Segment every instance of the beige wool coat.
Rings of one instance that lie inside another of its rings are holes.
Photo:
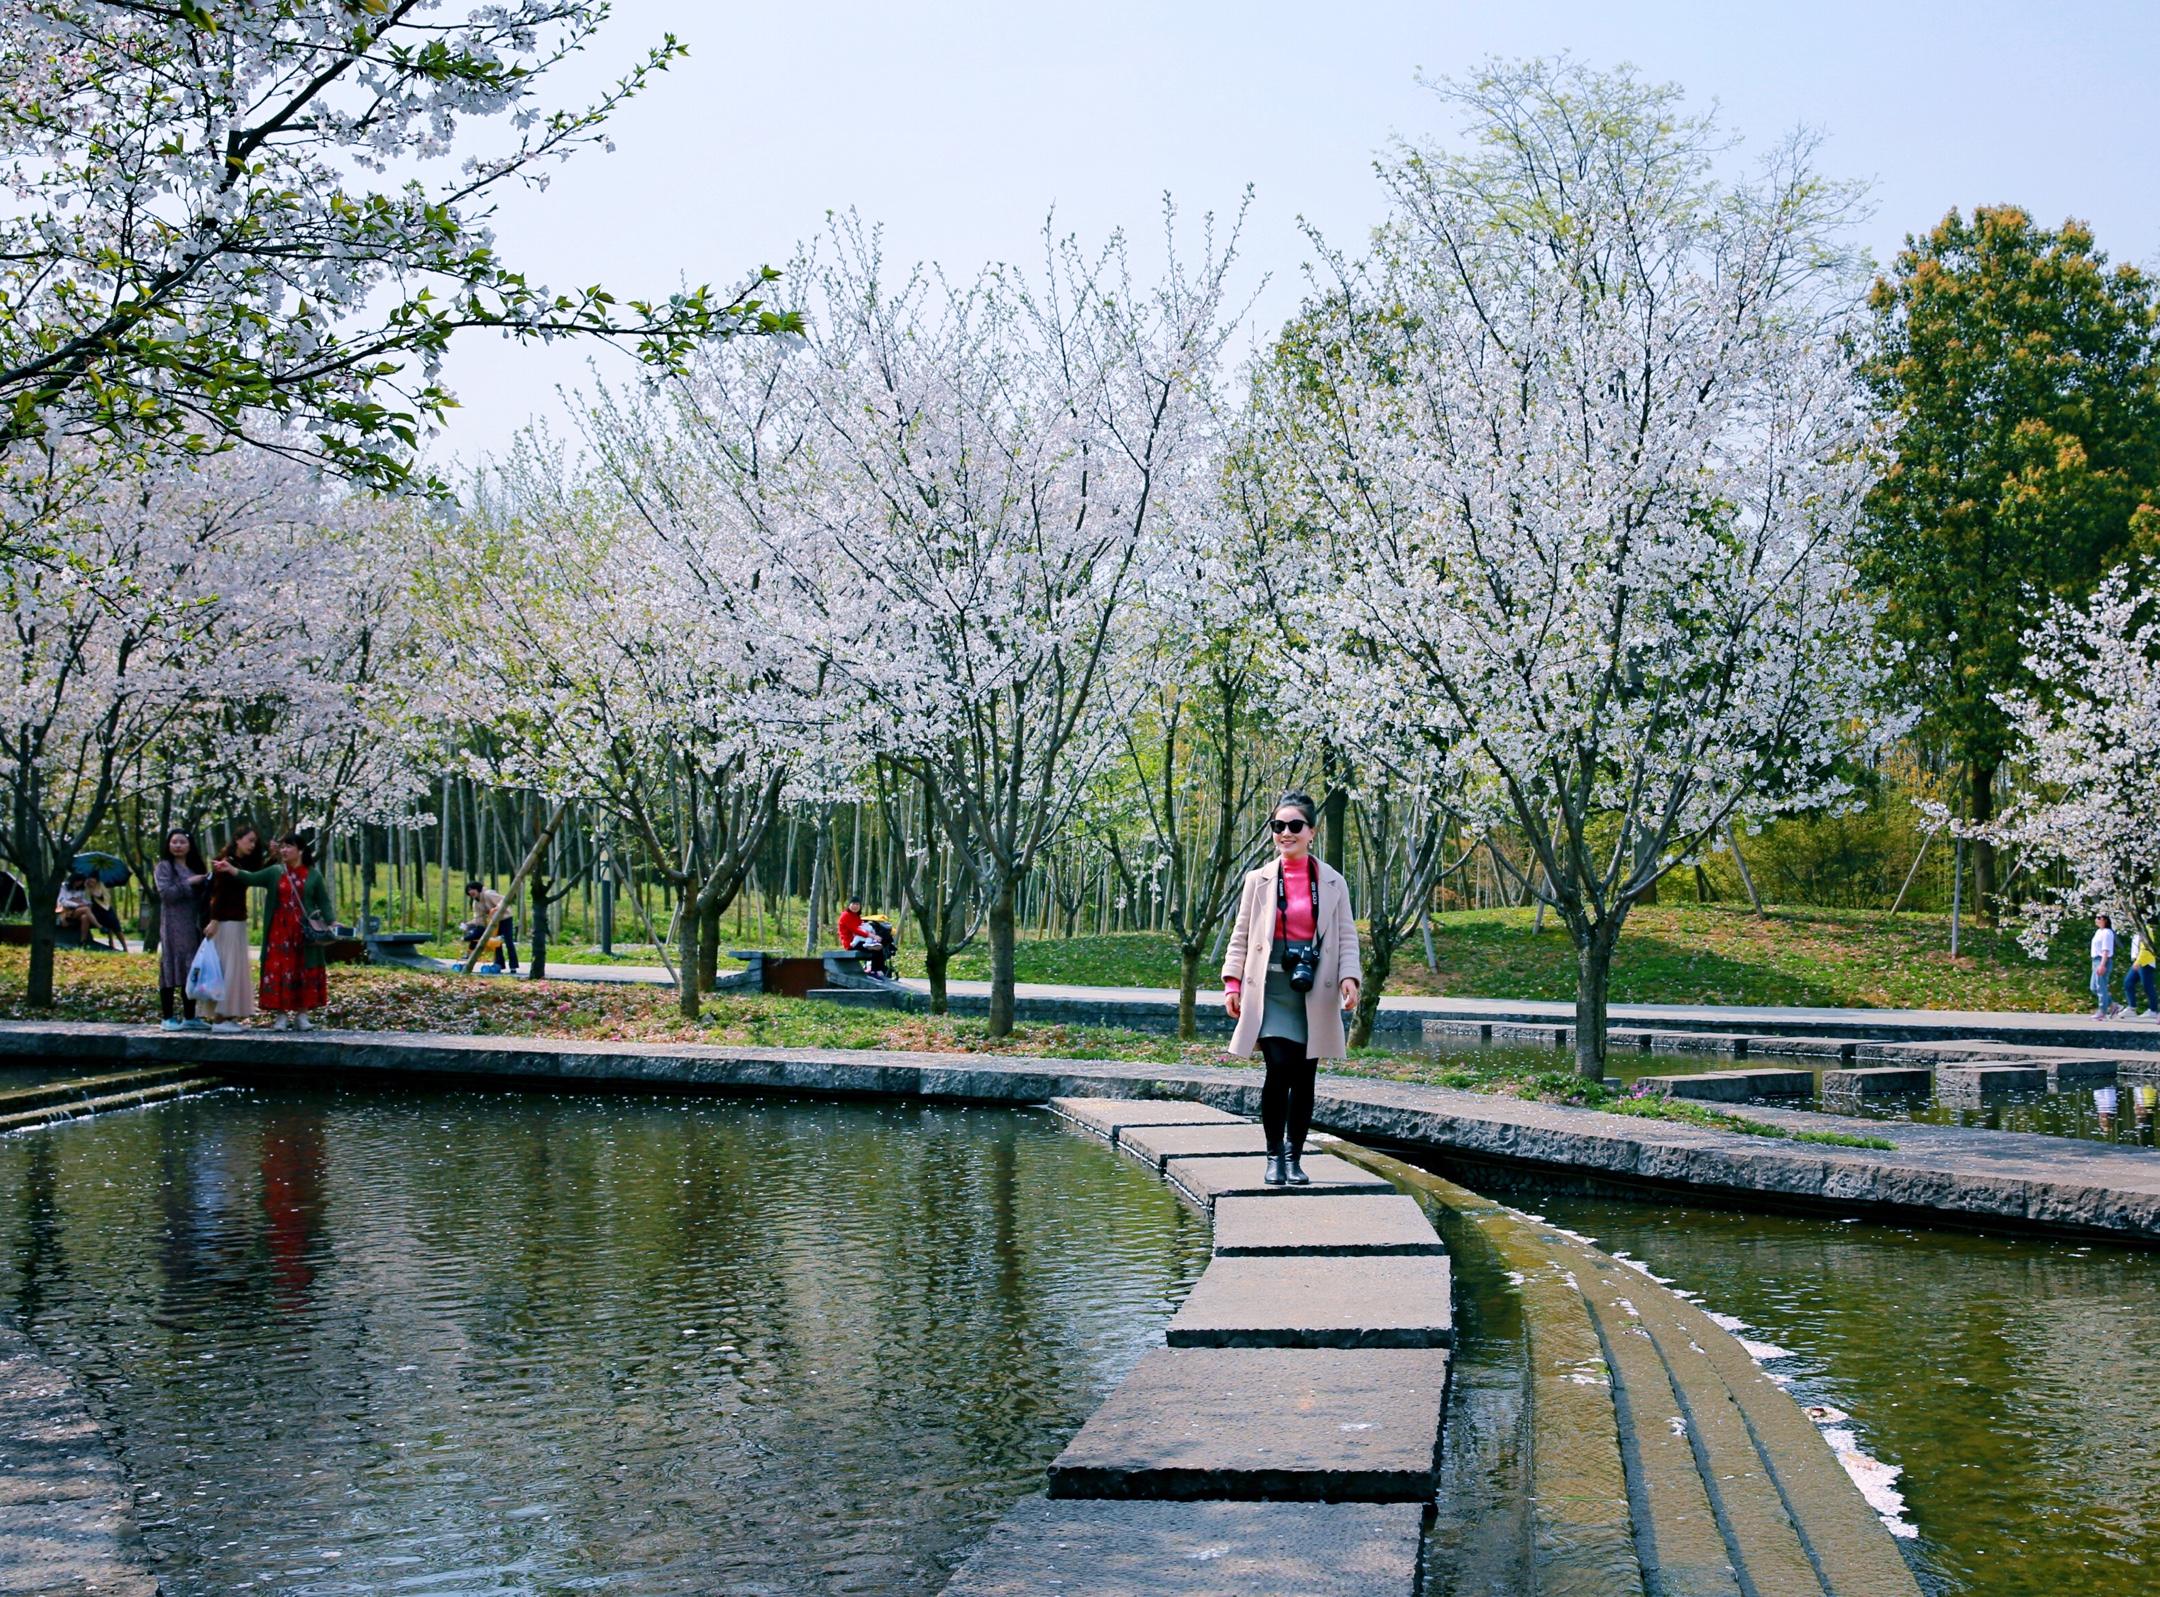
[[[1358,936],[1347,886],[1340,872],[1314,858],[1319,874],[1318,930],[1322,947],[1315,984],[1306,997],[1309,1058],[1334,1059],[1346,1057],[1347,1045],[1342,1019],[1339,985],[1344,978],[1362,981]],[[1247,875],[1226,950],[1222,976],[1242,981],[1242,1010],[1229,1048],[1232,1054],[1246,1058],[1256,1053],[1265,1005],[1265,988],[1269,964],[1275,959],[1276,885],[1280,870],[1279,858]]]

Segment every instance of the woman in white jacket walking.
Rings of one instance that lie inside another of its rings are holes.
[[[1247,875],[1222,968],[1227,1012],[1237,1023],[1229,1051],[1244,1058],[1258,1051],[1266,1062],[1261,1111],[1268,1150],[1267,1183],[1309,1185],[1301,1166],[1302,1147],[1311,1121],[1318,1059],[1347,1056],[1343,1012],[1356,1004],[1361,974],[1358,934],[1345,878],[1311,854],[1317,810],[1309,795],[1289,792],[1276,805],[1270,823],[1277,858]]]

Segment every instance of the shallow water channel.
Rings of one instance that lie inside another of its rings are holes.
[[[0,1307],[75,1375],[142,1495],[138,1514],[168,1597],[234,1593],[932,1593],[1139,1357],[1207,1262],[1209,1227],[1140,1168],[1034,1114],[913,1105],[416,1090],[360,1091],[236,1090],[0,1140]]]
[[[1516,1192],[1508,1200],[1641,1262],[1713,1311],[1746,1323],[1741,1334],[1802,1403],[1839,1410],[1858,1451],[1902,1472],[1889,1485],[1903,1496],[1908,1554],[1928,1592],[1973,1597],[2144,1597],[2160,1588],[2160,1253],[2102,1246]]]

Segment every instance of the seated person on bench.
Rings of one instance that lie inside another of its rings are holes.
[[[890,954],[897,947],[897,939],[890,926],[881,921],[865,919],[861,912],[862,900],[851,897],[839,919],[837,930],[842,950],[864,954],[866,973],[890,980],[892,975],[889,965]]]

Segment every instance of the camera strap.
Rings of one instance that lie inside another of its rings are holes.
[[[1278,861],[1276,892],[1278,912],[1278,942],[1286,946],[1290,941],[1287,919],[1287,890],[1283,863]],[[1313,941],[1316,947],[1321,942],[1317,863],[1308,856],[1306,861],[1308,885],[1311,893],[1313,916]]]

